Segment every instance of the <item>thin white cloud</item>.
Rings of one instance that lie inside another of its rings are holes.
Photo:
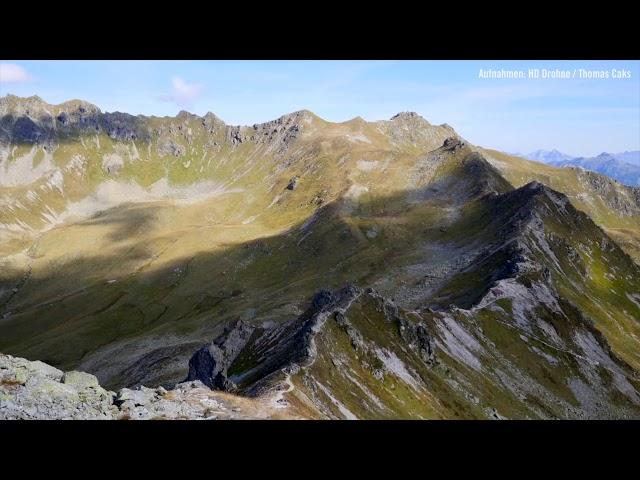
[[[180,77],[174,76],[172,79],[172,90],[170,94],[163,95],[159,98],[162,101],[175,103],[180,106],[188,106],[201,94],[203,89],[202,85],[193,83],[189,83]]]
[[[32,76],[28,73],[26,69],[19,65],[10,63],[0,63],[0,83],[19,83],[28,81],[32,79]]]

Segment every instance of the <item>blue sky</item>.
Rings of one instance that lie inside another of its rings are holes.
[[[210,110],[230,124],[251,124],[267,121],[294,110],[308,109],[328,121],[344,121],[360,115],[367,120],[387,119],[399,111],[416,111],[433,124],[448,123],[472,143],[511,152],[525,152],[555,148],[569,154],[589,156],[605,151],[640,150],[640,61],[238,61],[30,61],[0,60],[0,96],[10,93],[21,96],[38,95],[51,104],[78,97],[95,104],[105,111],[125,111],[132,114],[173,115],[183,109],[201,115]],[[577,69],[609,71],[609,79],[484,79],[477,76],[480,69],[527,70],[531,68],[572,70]],[[611,69],[631,71],[631,79],[611,79]]]

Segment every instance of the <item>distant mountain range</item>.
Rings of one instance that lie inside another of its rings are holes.
[[[623,162],[632,164],[640,167],[640,151],[625,151],[625,152],[614,154],[615,158]]]
[[[604,152],[595,157],[573,157],[554,149],[555,150],[537,150],[528,154],[516,154],[528,159],[559,167],[577,167],[603,174],[608,176],[626,185],[633,186],[640,186],[640,151],[627,151],[620,153],[610,153]]]
[[[532,152],[528,154],[517,154],[531,160],[547,163],[563,161],[569,160],[575,157],[558,151],[554,149],[552,150],[544,150],[540,149]]]

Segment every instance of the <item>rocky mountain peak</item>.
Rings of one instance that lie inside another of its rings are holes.
[[[304,109],[297,111],[293,112],[283,115],[274,121],[279,124],[286,125],[309,123],[316,116],[309,110]],[[270,124],[272,122],[266,122],[266,124]]]
[[[390,118],[391,121],[398,120],[410,120],[415,119],[426,120],[418,114],[419,113],[406,111],[404,112],[400,112]]]
[[[175,118],[180,119],[194,119],[201,118],[197,115],[192,113],[185,110],[180,110]]]
[[[269,131],[280,127],[280,131],[284,128],[297,127],[299,128],[306,124],[309,124],[315,116],[313,113],[307,110],[300,110],[283,115],[277,119],[266,122],[252,125],[252,128],[257,131]]]
[[[537,181],[532,181],[519,188],[506,193],[499,203],[506,208],[510,205],[517,205],[519,214],[514,217],[520,220],[526,218],[531,219],[538,214],[546,215],[553,211],[572,216],[576,215],[576,211],[571,205],[567,197],[563,194]]]
[[[567,197],[563,194],[554,190],[546,185],[535,180],[528,183],[521,187],[522,193],[528,197],[532,197],[546,196],[555,200],[556,201],[561,200],[564,202],[568,202]]]
[[[213,113],[209,111],[204,115],[203,120],[204,120],[211,123],[225,124],[225,122],[219,117]]]
[[[80,116],[98,114],[101,112],[98,107],[86,101],[75,99],[67,101],[57,105],[47,103],[40,96],[22,97],[9,94],[0,99],[0,116],[10,115],[17,117],[24,116],[36,121],[53,116],[63,114]]]
[[[67,101],[57,105],[57,110],[61,112],[74,113],[83,114],[81,115],[98,114],[102,111],[95,105],[88,102],[81,100],[76,99]]]

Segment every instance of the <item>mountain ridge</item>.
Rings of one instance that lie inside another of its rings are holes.
[[[537,161],[558,167],[577,167],[596,172],[605,175],[626,185],[636,187],[640,187],[640,151],[627,151],[619,153],[610,153],[604,152],[592,157],[583,157],[568,155],[557,150],[537,150],[528,154],[514,154],[518,156],[531,160]]]
[[[199,119],[214,118],[225,125],[236,127],[254,128],[291,118],[315,118],[327,123],[342,124],[356,122],[374,123],[396,121],[418,121],[423,122],[427,125],[431,125],[428,121],[416,112],[408,111],[399,112],[393,115],[387,120],[380,120],[368,121],[359,116],[348,120],[333,122],[324,119],[308,109],[302,109],[283,114],[272,120],[257,123],[237,124],[228,124],[214,113],[210,111],[201,116],[186,110],[181,110],[174,116],[162,116],[142,114],[135,115],[120,111],[104,112],[96,105],[81,99],[70,99],[58,104],[50,104],[37,95],[22,97],[10,94],[0,97],[0,115],[7,115],[11,112],[19,114],[25,114],[33,120],[40,120],[40,117],[31,117],[35,115],[45,113],[53,116],[52,112],[71,114],[77,113],[81,114],[90,113],[115,116],[122,115],[139,119],[173,119],[191,117]],[[440,127],[449,127],[446,123]],[[31,110],[36,107],[36,111]]]
[[[90,371],[109,390],[159,384],[167,389],[189,377],[212,387],[259,397],[274,394],[306,418],[637,418],[638,410],[640,275],[637,259],[640,192],[596,174],[556,168],[474,146],[446,126],[435,126],[411,112],[383,122],[326,122],[303,111],[250,127],[232,127],[212,115],[148,119],[143,129],[126,115],[107,116],[109,131],[95,132],[92,118],[80,122],[91,134],[70,135],[52,130],[25,146],[12,140],[17,119],[2,119],[0,222],[0,351],[49,363],[59,369]]]
[[[618,181],[623,184],[635,187],[640,187],[640,166],[635,165],[621,161],[614,155],[606,153],[600,153],[597,157],[587,158],[579,157],[558,162],[550,162],[551,165],[561,167],[575,167],[603,174]]]
[[[541,228],[536,215],[548,215],[547,201],[560,216],[570,205],[565,197],[536,181],[521,188],[497,195],[497,208],[504,203],[515,210],[506,212],[507,217],[522,218],[520,210],[528,212],[523,224],[513,223],[508,237],[496,232],[504,248],[514,244],[509,235],[520,240],[513,253],[516,267],[505,271],[496,263],[502,273],[490,279],[485,292],[470,305],[445,307],[434,311],[429,307],[408,312],[372,289],[364,289],[349,285],[334,292],[323,290],[314,295],[307,310],[298,318],[277,326],[254,326],[242,320],[229,324],[215,340],[192,354],[186,381],[160,391],[183,391],[190,382],[203,382],[189,388],[204,384],[216,390],[240,393],[266,406],[274,403],[301,413],[303,418],[430,418],[472,417],[483,418],[508,418],[525,416],[531,418],[635,418],[640,407],[639,378],[632,368],[613,353],[606,337],[578,313],[577,306],[560,299],[550,279],[556,274],[540,268],[530,256],[535,253],[527,244],[528,230]],[[557,366],[565,354],[580,364],[580,380],[566,392],[547,390],[546,409],[540,409],[540,401],[527,396],[511,395],[507,404],[495,398],[497,385],[507,382],[511,389],[542,393],[524,377],[485,372],[483,377],[489,389],[483,392],[467,384],[465,395],[456,387],[437,386],[446,364],[457,372],[456,378],[471,380],[480,364],[478,358],[504,352],[488,343],[489,331],[465,323],[464,318],[483,319],[479,312],[493,312],[492,325],[506,322],[521,335],[513,339],[510,349],[533,341],[547,352],[534,349],[543,360]],[[159,404],[153,389],[139,387],[111,396],[115,399],[137,398],[125,411],[134,418],[149,418],[149,409],[157,416],[171,414],[166,402]],[[514,301],[526,291],[534,292],[549,316],[542,320],[523,310],[509,321],[509,301]],[[611,402],[597,379],[603,369],[611,374],[622,396],[604,410],[600,405]],[[390,391],[397,391],[405,403],[411,400],[410,410],[388,397]],[[366,324],[374,313],[381,316],[374,330]],[[328,361],[341,366],[338,370],[316,369]],[[571,315],[571,322],[561,329],[556,322],[565,315]],[[361,403],[355,402],[345,392],[360,391]],[[541,325],[556,315],[551,331]],[[572,405],[562,395],[579,398],[579,405]],[[198,418],[198,409],[185,413],[188,418]],[[456,407],[440,402],[456,398]],[[538,245],[540,236],[530,237]],[[347,383],[337,389],[336,382]],[[341,335],[349,342],[342,345]],[[636,283],[640,273],[636,266]]]

